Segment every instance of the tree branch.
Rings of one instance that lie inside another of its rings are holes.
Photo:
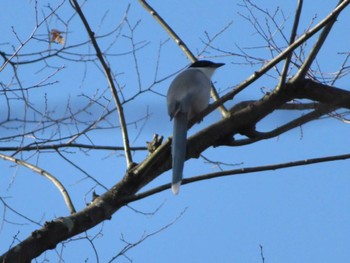
[[[194,176],[189,178],[184,178],[182,181],[182,185],[189,184],[200,181],[218,178],[220,177],[238,175],[267,171],[271,171],[288,168],[300,166],[309,165],[320,163],[336,161],[350,159],[350,154],[339,155],[322,157],[300,160],[291,162],[269,165],[253,167],[246,167],[242,168],[223,171],[198,176]],[[128,202],[133,202],[147,197],[171,188],[171,183],[160,186],[133,196],[128,197]]]
[[[326,162],[330,162],[335,161],[350,159],[350,154],[342,154],[344,155],[339,155],[323,157],[307,159],[290,162],[277,164],[269,165],[254,167],[249,167],[224,171],[193,177],[186,179],[184,179],[182,184],[192,183],[194,182],[211,179],[212,178],[216,178],[225,176],[229,176],[249,173],[266,171],[273,170],[283,169],[292,167],[308,165]]]
[[[95,37],[95,33],[91,29],[89,24],[76,0],[71,0],[71,4],[78,14],[91,40],[93,46],[96,52],[96,56],[97,56],[101,64],[106,77],[118,110],[118,114],[121,127],[122,135],[123,139],[124,149],[128,169],[132,167],[133,163],[132,158],[130,147],[128,132],[126,121],[123,108],[119,98],[118,93],[113,80],[110,67],[109,67],[97,42]]]
[[[0,147],[0,151],[13,151],[17,152],[21,151],[31,151],[50,150],[54,150],[62,148],[72,148],[83,149],[98,150],[119,151],[124,151],[124,147],[120,146],[95,145],[84,144],[78,143],[70,143],[48,144],[44,144],[35,143],[20,147]],[[132,151],[146,151],[148,150],[146,146],[141,146],[137,147],[130,147],[131,152]]]
[[[71,214],[75,213],[76,211],[69,195],[67,191],[60,181],[55,177],[46,171],[36,166],[26,162],[0,153],[0,158],[4,159],[5,160],[13,162],[20,165],[28,168],[35,172],[40,174],[48,179],[58,188],[62,195],[67,206],[70,211]]]
[[[298,3],[296,12],[290,38],[289,43],[289,45],[293,43],[295,40],[297,34],[298,26],[300,21],[300,17],[302,9],[303,4],[303,0],[298,0]],[[280,90],[279,89],[284,87],[286,82],[289,67],[293,53],[294,52],[290,52],[286,58],[284,66],[282,72],[279,85],[277,86],[276,91]]]
[[[255,131],[248,135],[252,137],[251,138],[239,140],[232,141],[226,144],[228,146],[240,146],[254,143],[255,142],[271,138],[276,137],[288,131],[301,126],[312,121],[317,119],[324,115],[329,113],[335,110],[336,108],[324,105],[320,105],[319,108],[298,118],[294,119],[294,120],[283,125],[269,132],[259,132]]]

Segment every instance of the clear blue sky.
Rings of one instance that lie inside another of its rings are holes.
[[[349,160],[310,166],[227,177],[182,186],[179,196],[173,196],[170,190],[131,204],[133,208],[149,214],[162,206],[154,215],[142,215],[129,208],[124,208],[111,219],[88,232],[98,252],[100,262],[107,262],[126,245],[120,241],[121,236],[133,243],[172,222],[185,210],[181,217],[170,227],[130,250],[126,255],[135,262],[262,262],[259,245],[263,246],[265,262],[306,262],[348,262],[350,255],[350,191]],[[213,42],[213,46],[238,53],[238,47],[262,47],[249,52],[268,61],[271,57],[264,43],[251,26],[240,14],[248,15],[247,10],[240,6],[240,1],[182,1],[150,1],[150,3],[196,54],[203,50],[206,30],[212,37],[232,21],[231,26]],[[349,131],[349,125],[333,118],[328,118],[308,124],[276,138],[241,147],[209,149],[203,155],[214,160],[238,165],[227,169],[256,166],[348,153],[350,139],[346,135]],[[45,96],[56,117],[64,114],[68,96],[74,111],[88,101],[80,94],[102,94],[108,85],[102,74],[93,64],[82,65],[54,58],[50,60],[51,67],[41,71],[43,65],[25,66],[19,73],[25,87],[39,82],[58,68],[65,67],[51,79],[60,83],[29,93],[36,108],[45,109]],[[59,192],[50,182],[26,169],[15,167],[10,163],[0,160],[0,195],[12,207],[35,221],[45,222],[69,214]],[[148,111],[151,115],[147,122],[130,127],[130,136],[134,146],[144,146],[156,132],[166,137],[171,136],[172,126],[167,115],[164,96],[174,73],[189,63],[182,51],[170,39],[161,49],[157,79],[170,77],[154,88],[157,93],[146,93],[125,106],[128,121],[132,122],[142,118]],[[160,43],[168,40],[168,35],[136,1],[131,3],[128,19],[131,26],[141,21],[135,31],[135,42],[148,44],[137,53],[143,88],[153,84],[155,69]],[[82,209],[91,198],[92,181],[54,153],[46,153],[37,158],[26,152],[23,157],[52,173],[62,181],[69,191],[78,210]],[[11,25],[23,41],[34,29],[34,1],[18,2],[6,0],[2,5],[0,50],[10,52],[8,41],[18,47]],[[109,188],[120,179],[125,169],[125,162],[121,152],[102,152],[85,154],[79,151],[75,154],[62,153]],[[339,19],[318,60],[322,71],[332,73],[339,69],[341,58],[336,52],[349,52],[350,40],[348,32],[349,14],[348,9]],[[106,1],[102,4],[88,1],[84,9],[94,31],[101,34],[107,33],[120,22],[128,5],[128,1]],[[238,65],[244,60],[236,56],[219,56],[218,52],[209,49],[203,57],[226,63],[213,78],[218,89],[225,90],[236,85],[252,74],[259,66]],[[12,213],[0,204],[0,241],[0,254],[6,251],[15,236],[21,241],[38,227]],[[123,84],[126,96],[132,96],[139,88],[132,56],[116,56],[109,59],[115,73],[120,73],[118,81]],[[66,262],[96,262],[94,250],[87,240],[76,237],[64,246],[63,257]],[[311,23],[320,21],[338,1],[318,1],[305,1],[299,33],[303,32]],[[257,0],[256,4],[273,11],[279,6],[287,20],[284,24],[279,13],[276,18],[283,26],[288,38],[297,1],[264,1]],[[272,89],[276,83],[276,72],[270,71],[271,75],[256,82],[229,104],[262,97],[261,88]],[[199,159],[185,162],[185,178],[218,171],[216,167]],[[276,112],[257,126],[262,131],[268,131],[302,113]],[[94,131],[90,136],[96,144],[121,146],[121,139],[115,130]],[[88,38],[76,16],[70,24],[66,38],[68,46]],[[129,31],[126,26],[110,52],[118,54],[130,51]],[[47,44],[32,40],[20,53],[27,53],[46,49]],[[218,120],[218,113],[212,113],[204,122],[190,130],[189,134]],[[170,172],[166,172],[149,185],[146,189],[170,182]],[[39,262],[46,258],[55,263],[63,246],[59,245],[56,251],[49,251],[40,258]],[[73,13],[67,1],[58,12],[63,19],[69,19]],[[47,22],[50,28],[64,29],[64,24],[52,17]],[[1,82],[8,82],[12,75],[11,67],[7,67],[0,75]],[[88,119],[101,113],[100,108],[96,107],[92,113],[79,116]],[[14,115],[22,116],[23,107],[19,104],[11,110]],[[142,161],[148,153],[139,151],[134,156],[136,162]],[[347,77],[336,84],[343,89],[350,83]],[[39,16],[49,11],[41,1]],[[43,38],[46,33],[45,25],[37,34]],[[113,38],[100,42],[105,49]],[[61,134],[69,134],[70,130],[62,127]],[[277,32],[276,41],[285,46]],[[88,138],[82,138],[77,142],[88,143]],[[96,193],[102,193],[104,188],[96,187]],[[0,128],[3,134],[14,132]],[[60,1],[50,1],[53,8]],[[265,28],[265,19],[260,16],[260,21]],[[128,262],[126,258],[121,257],[118,262]],[[29,135],[25,143],[33,142]],[[311,48],[313,42],[309,42],[306,49]],[[1,220],[5,216],[11,223]],[[0,112],[1,121],[6,117]],[[1,147],[10,143],[1,142]],[[20,142],[10,142],[15,146]]]

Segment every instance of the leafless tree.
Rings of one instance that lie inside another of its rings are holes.
[[[48,250],[53,249],[60,243],[67,241],[110,219],[123,207],[131,203],[169,189],[170,184],[161,185],[147,190],[142,189],[171,168],[170,144],[171,138],[164,140],[161,135],[150,135],[150,142],[133,147],[130,131],[136,137],[143,132],[143,126],[153,116],[144,108],[142,114],[129,116],[125,108],[132,107],[148,93],[162,101],[166,92],[158,86],[175,75],[175,71],[166,75],[158,75],[162,49],[168,40],[160,43],[157,57],[154,61],[154,79],[143,80],[140,68],[148,66],[137,53],[148,45],[149,41],[140,41],[136,38],[139,22],[131,22],[129,16],[130,6],[124,11],[119,23],[108,31],[104,30],[104,16],[99,27],[93,27],[84,13],[85,2],[63,0],[55,6],[40,6],[38,1],[34,1],[35,27],[26,38],[15,28],[11,29],[17,42],[1,43],[0,50],[1,59],[1,120],[0,157],[15,167],[24,167],[49,179],[59,190],[71,214],[44,223],[36,221],[9,205],[6,198],[0,196],[0,200],[5,211],[11,211],[37,227],[25,240],[14,239],[12,244],[8,244],[9,250],[0,257],[0,262],[29,262]],[[218,172],[183,179],[184,184],[225,176],[270,170],[350,158],[349,154],[239,169],[226,169],[226,165],[201,154],[210,147],[238,147],[279,136],[314,120],[324,117],[338,118],[344,126],[348,121],[350,105],[350,92],[337,87],[338,82],[349,77],[349,50],[339,52],[339,66],[331,75],[324,72],[317,58],[339,16],[348,8],[350,0],[342,0],[323,18],[317,22],[310,16],[308,27],[300,28],[303,0],[297,0],[294,16],[288,20],[280,9],[273,11],[260,7],[250,0],[243,0],[240,4],[240,12],[236,15],[249,22],[261,41],[261,46],[269,52],[263,58],[254,54],[258,47],[247,49],[237,46],[231,50],[224,50],[216,45],[216,41],[227,34],[231,23],[214,35],[206,32],[202,50],[195,54],[174,30],[150,4],[143,0],[138,3],[147,11],[192,62],[209,53],[213,56],[229,58],[234,63],[254,69],[250,77],[233,87],[219,91],[213,85],[212,92],[213,103],[197,118],[191,121],[191,126],[213,111],[219,110],[221,117],[189,138],[187,144],[187,159],[200,157],[223,168]],[[93,196],[92,200],[88,200],[85,208],[77,209],[65,186],[65,171],[52,171],[54,162],[63,162],[94,185],[87,193]],[[76,161],[77,156],[92,161],[102,151],[125,158],[125,167],[112,168],[119,177],[111,176],[115,183],[110,189],[103,176],[90,175],[84,165]],[[229,107],[230,101],[261,78],[267,76],[272,79],[273,86],[263,92],[260,99],[245,101]],[[303,114],[267,132],[261,132],[256,128],[256,124],[277,110],[296,111]],[[56,105],[50,91],[58,97],[60,85],[69,85],[69,89],[81,91],[78,100],[66,93],[66,105]],[[130,50],[115,52],[118,42],[129,42]],[[65,80],[65,71],[76,70],[76,79]],[[139,242],[131,244],[124,239],[126,246],[116,257],[122,255]],[[133,69],[133,76],[122,77],[131,64]],[[341,17],[340,26],[349,26],[348,18]],[[131,77],[135,80],[132,88],[124,88]],[[291,28],[283,26],[290,19],[294,22]],[[140,237],[141,242],[159,231]],[[136,154],[144,159],[138,163],[133,159]],[[60,10],[70,7],[70,13],[62,14]],[[108,132],[109,137],[101,136],[102,132]],[[86,236],[87,240],[93,244],[93,238]],[[30,74],[34,75],[33,79],[25,79]],[[61,28],[52,28],[57,23]],[[66,68],[67,63],[75,67]],[[4,212],[3,223],[7,220]],[[100,195],[95,194],[97,188]]]

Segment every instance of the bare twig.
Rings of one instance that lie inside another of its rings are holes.
[[[13,213],[26,220],[38,226],[43,226],[38,222],[37,222],[32,219],[31,219],[23,214],[17,211],[8,204],[5,202],[4,197],[3,199],[0,195],[0,200],[4,206],[4,209],[8,209]],[[0,227],[0,232],[2,229],[2,224]],[[5,217],[5,216],[6,215],[2,216]],[[5,215],[5,210],[4,213]]]
[[[259,245],[260,249],[260,254],[262,262],[263,263],[265,263],[265,259],[264,254],[263,247],[260,243]]]
[[[71,160],[65,156],[57,149],[56,150],[56,151],[60,157],[70,164],[71,165],[77,169],[82,173],[88,178],[104,189],[107,191],[109,189],[101,183],[87,172],[82,168],[76,164]]]
[[[134,242],[129,242],[125,239],[123,235],[121,237],[121,241],[125,243],[126,244],[122,250],[109,261],[108,260],[109,263],[115,261],[118,257],[123,256],[129,259],[130,262],[132,262],[126,255],[127,252],[131,249],[135,247],[146,240],[147,239],[165,230],[175,224],[184,214],[187,210],[187,206],[173,221],[155,231],[148,234],[146,233],[143,234],[138,241]]]
[[[20,165],[28,168],[35,172],[40,174],[48,179],[58,188],[62,195],[69,210],[70,210],[71,214],[75,213],[76,211],[69,195],[67,191],[60,181],[55,177],[46,171],[36,166],[22,160],[17,159],[0,153],[0,158],[1,158],[5,160],[13,162]]]
[[[350,51],[346,56],[341,66],[340,67],[340,68],[336,75],[332,81],[330,85],[334,85],[336,81],[342,77],[350,72],[350,66],[346,67],[346,65],[350,57]]]

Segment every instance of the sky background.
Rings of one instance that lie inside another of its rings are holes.
[[[43,254],[37,261],[57,262],[61,252],[65,262],[108,262],[126,245],[120,238],[132,243],[173,223],[170,227],[150,237],[125,254],[134,262],[261,262],[261,244],[266,262],[347,262],[350,257],[350,193],[349,160],[220,178],[182,186],[179,195],[175,196],[168,190],[124,207],[109,220],[87,232],[93,241],[93,245],[82,234]],[[118,73],[118,83],[123,84],[126,100],[138,92],[138,76],[143,89],[152,86],[153,92],[146,92],[124,106],[128,122],[134,122],[149,114],[147,121],[140,121],[129,127],[131,146],[145,146],[155,133],[168,137],[172,132],[172,125],[166,111],[165,94],[174,74],[189,64],[184,54],[147,12],[136,2],[120,1],[87,1],[83,10],[93,30],[100,35],[108,33],[122,21],[127,9],[129,25],[122,28],[118,37],[110,36],[100,40],[101,47],[114,55],[108,58],[114,73]],[[272,55],[264,42],[244,16],[250,15],[240,1],[153,1],[149,2],[196,55],[205,48],[206,32],[213,36],[232,23],[213,43],[215,47],[239,54],[239,46],[255,56],[270,60]],[[275,138],[240,147],[210,148],[202,154],[214,161],[232,164],[221,168],[230,169],[273,164],[325,156],[349,153],[349,126],[333,117],[313,122]],[[51,75],[50,81],[58,83],[29,91],[28,97],[36,109],[50,108],[54,117],[59,118],[66,113],[68,101],[72,111],[78,110],[88,102],[87,96],[104,96],[111,99],[103,74],[94,63],[77,63],[56,57],[50,59],[48,64],[23,65],[18,72],[24,87],[29,87]],[[125,170],[125,162],[122,152],[100,151],[94,152],[66,150],[61,153],[105,186],[97,186],[80,171],[51,150],[37,156],[30,152],[18,155],[52,173],[67,187],[77,210],[82,210],[91,199],[92,189],[100,194],[120,180]],[[0,197],[10,206],[34,221],[42,223],[69,214],[59,192],[49,181],[25,168],[0,160]],[[2,3],[0,51],[11,52],[20,45],[14,33],[23,41],[29,37],[35,26],[34,1],[6,1]],[[68,31],[64,36],[68,46],[87,40],[87,35],[69,3],[65,2],[58,10],[35,34],[36,38],[26,44],[19,54],[43,51],[49,53],[47,42],[38,40],[47,38],[48,27],[65,31],[63,21],[70,20]],[[348,29],[350,13],[347,9],[339,18],[317,61],[319,66],[314,70],[325,72],[330,76],[340,68],[344,56],[338,52],[349,52],[350,40]],[[243,64],[244,60],[238,56],[229,56],[208,48],[201,57],[227,64],[216,72],[212,80],[221,94],[245,80],[261,66]],[[14,241],[23,240],[39,226],[15,214],[0,202],[0,254],[4,253]],[[338,1],[305,0],[299,34],[319,21],[332,10]],[[254,3],[272,13],[277,9],[276,20],[282,27],[288,39],[297,1],[258,1]],[[279,76],[272,69],[268,76],[261,78],[227,104],[231,106],[241,101],[259,99],[276,85]],[[89,133],[89,138],[82,137],[76,142],[118,146],[122,145],[119,129],[99,129]],[[257,125],[259,131],[269,131],[302,114],[298,112],[277,111]],[[184,175],[188,177],[219,171],[218,167],[201,159],[186,161]],[[218,112],[214,112],[189,131],[189,135],[221,119]],[[53,134],[64,136],[75,132],[74,126],[69,124],[58,130],[53,129],[41,133],[42,139]],[[136,47],[145,46],[137,52],[139,75],[135,70],[134,58],[130,55],[121,55],[131,50],[130,36],[134,33]],[[170,182],[171,174],[169,170],[141,190],[146,190]],[[2,140],[0,146],[26,145],[40,139],[36,133],[36,138],[28,136],[21,141]],[[101,107],[93,105],[87,113],[79,114],[79,119],[88,121],[101,114]],[[23,117],[23,104],[14,100],[11,105],[11,116]],[[0,75],[1,83],[10,83],[13,73],[9,65]],[[0,128],[1,138],[24,130],[14,123],[13,129]],[[48,2],[39,1],[39,20],[49,12]],[[334,85],[340,88],[348,88],[349,78],[343,78]],[[140,162],[147,156],[147,152],[138,152],[133,155],[136,162]],[[286,45],[279,33],[274,32],[275,40],[282,48]],[[68,50],[83,53],[91,52],[91,48],[83,47]],[[266,29],[265,18],[256,10],[261,25]],[[6,118],[7,110],[1,110],[0,116],[2,122]],[[127,257],[120,257],[114,262],[128,262]],[[305,48],[307,52],[312,46],[314,37]],[[61,1],[50,1],[51,9]],[[59,44],[52,44],[51,49],[60,49]],[[5,97],[1,96],[0,105],[5,105]],[[25,129],[31,130],[36,124],[29,124]],[[115,123],[117,114],[108,119]],[[154,80],[164,80],[153,87]],[[65,53],[65,57],[78,58]],[[11,81],[16,89],[16,80]],[[159,69],[156,63],[159,55]]]

